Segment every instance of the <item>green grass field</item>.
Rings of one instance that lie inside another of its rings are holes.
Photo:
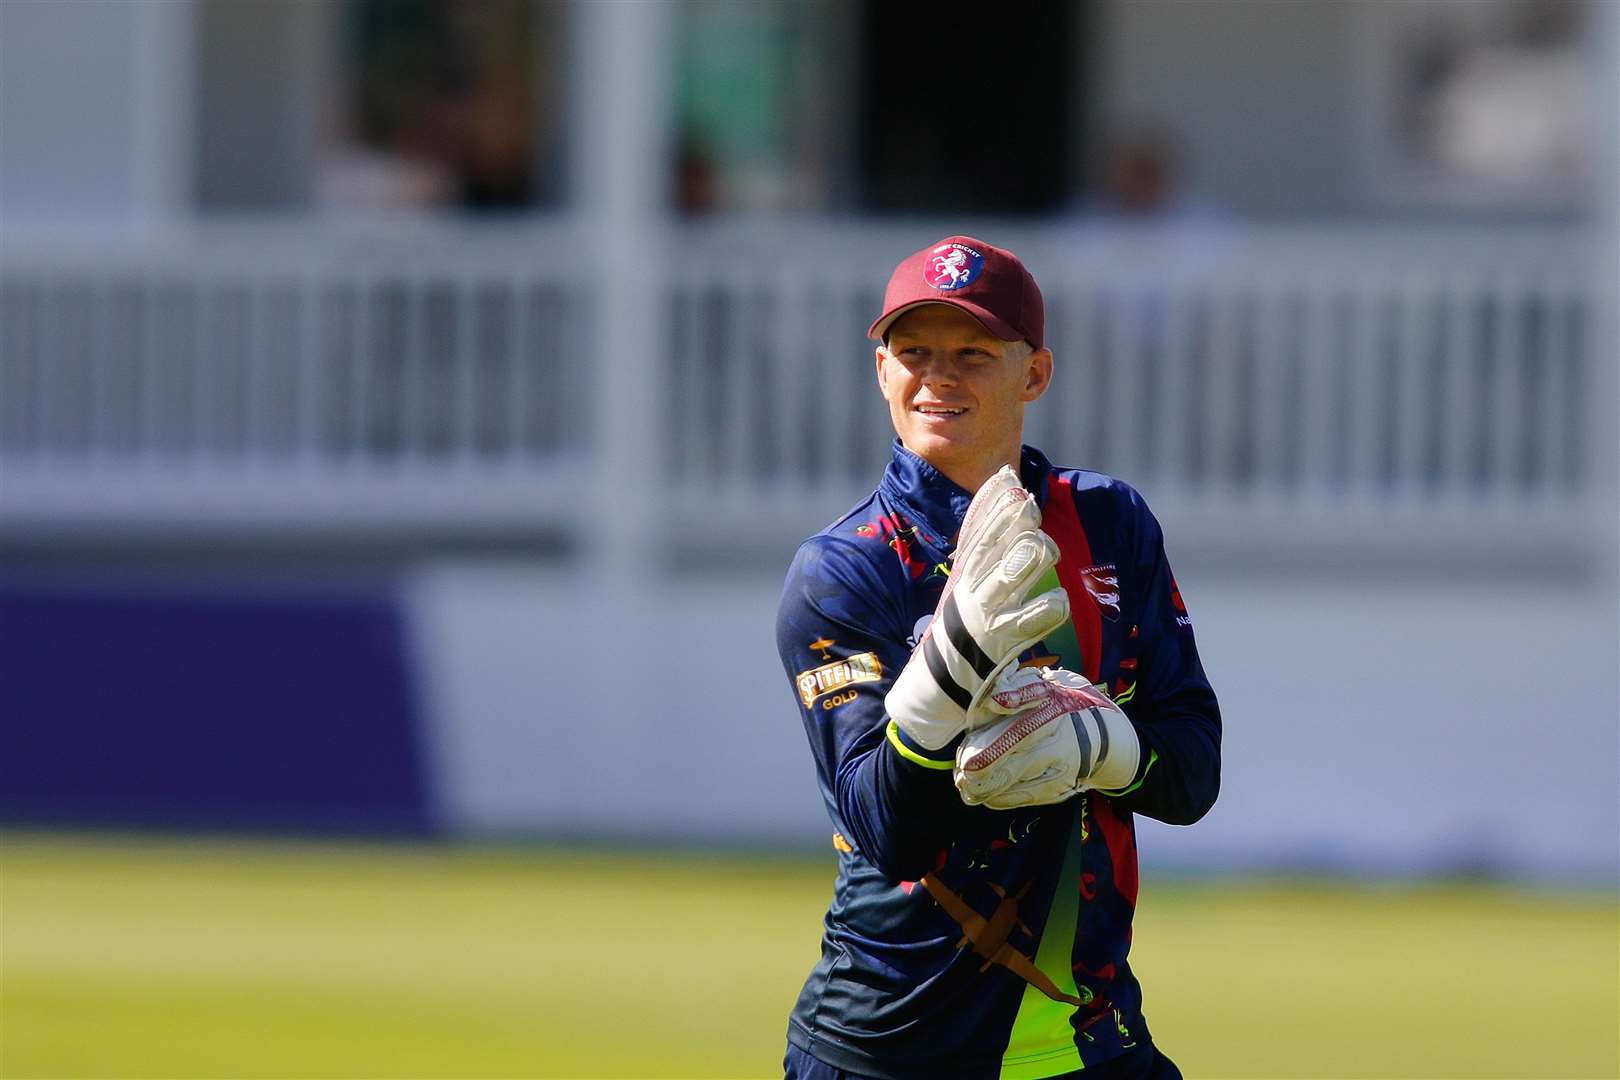
[[[264,842],[6,834],[0,862],[0,1073],[7,1077],[663,1077],[778,1077],[786,1012],[814,957],[833,867],[828,859]],[[1341,884],[1258,882],[1185,883],[1147,881],[1132,956],[1143,978],[1149,1024],[1190,1077],[1615,1077],[1620,1074],[1620,914],[1614,898],[1447,885],[1357,888]]]

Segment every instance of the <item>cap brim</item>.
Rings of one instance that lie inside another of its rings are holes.
[[[939,304],[956,307],[972,316],[994,336],[1003,341],[1016,341],[1024,339],[1022,334],[981,306],[965,300],[942,297],[908,302],[886,312],[870,325],[868,339],[883,340],[893,323],[903,315],[917,308],[930,304]]]

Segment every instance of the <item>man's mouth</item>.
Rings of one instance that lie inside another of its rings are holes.
[[[917,405],[915,409],[925,415],[936,416],[958,416],[963,414],[967,411],[965,407],[954,407],[935,405]]]

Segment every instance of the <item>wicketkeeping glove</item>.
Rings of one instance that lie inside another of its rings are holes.
[[[932,620],[885,700],[886,712],[908,739],[929,750],[940,750],[965,729],[967,716],[989,691],[996,677],[1024,651],[1060,626],[1069,617],[1069,598],[1060,587],[1026,602],[1026,594],[1058,557],[1057,545],[1039,529],[1041,515],[1034,498],[1020,484],[1012,468],[1004,467],[979,488],[965,515],[950,575]]]
[[[1098,688],[1073,671],[1046,668],[1009,670],[986,699],[985,708],[1012,715],[971,731],[958,749],[954,779],[964,802],[1006,810],[1027,805],[1059,803],[1086,789],[1113,791],[1129,786],[1135,775],[1141,754],[1139,740],[1129,718]]]

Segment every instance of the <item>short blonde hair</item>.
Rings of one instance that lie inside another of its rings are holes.
[[[1036,351],[1033,345],[1028,340],[1020,339],[1013,342],[1009,342],[1005,356],[1016,362],[1026,359]]]

